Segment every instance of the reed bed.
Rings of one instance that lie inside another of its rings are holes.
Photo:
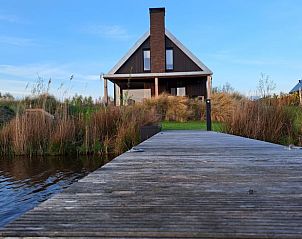
[[[102,107],[88,115],[81,113],[74,115],[66,113],[68,110],[62,110],[54,119],[42,112],[27,113],[19,114],[12,120],[0,129],[0,154],[5,155],[11,154],[14,155],[46,155],[89,154],[108,154],[110,153],[119,154],[135,145],[139,142],[139,131],[140,127],[150,124],[158,123],[158,118],[153,109],[148,108],[143,105],[137,105],[125,107],[116,107],[112,106],[106,107]]]
[[[297,130],[295,127],[295,118],[288,109],[288,108],[282,105],[283,104],[273,103],[267,104],[266,102],[258,101],[243,101],[234,109],[232,117],[228,118],[224,123],[225,127],[225,131],[228,133],[242,136],[261,140],[275,143],[288,145],[289,144],[300,144],[299,140],[299,134],[301,134],[301,128]]]
[[[285,145],[291,144],[302,145],[302,111],[296,94],[292,95],[283,95],[263,98],[259,100],[255,101],[250,100],[238,94],[223,92],[215,92],[212,96],[212,120],[216,122],[221,122],[223,127],[223,131],[228,133]],[[150,107],[154,107],[162,120],[166,121],[189,122],[187,121],[205,120],[205,102],[195,99],[191,99],[184,97],[177,97],[164,94],[146,101],[146,105]]]
[[[101,104],[94,104],[91,99],[78,97],[62,103],[50,96],[42,96],[37,100],[28,99],[22,104],[18,103],[15,117],[0,128],[0,154],[5,155],[11,154],[16,155],[34,155],[101,154],[119,154],[139,143],[139,131],[142,126],[153,124],[157,124],[161,121],[170,121],[183,122],[201,120],[205,120],[205,103],[201,100],[184,97],[177,97],[163,94],[158,97],[147,100],[144,103],[120,107],[111,106],[105,107]],[[224,132],[276,143],[302,145],[302,111],[297,100],[297,95],[284,95],[252,101],[238,95],[224,92],[213,93],[212,100],[212,121],[222,122]],[[51,112],[54,118],[40,111],[29,113],[25,110],[29,104],[39,108],[44,107]]]

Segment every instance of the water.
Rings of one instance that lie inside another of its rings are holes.
[[[107,161],[101,158],[94,158],[84,157],[80,158],[54,157],[39,157],[35,158],[15,157],[10,159],[4,158],[0,158],[0,228],[5,227],[3,226],[17,218],[43,201],[49,198],[54,194],[59,192],[86,175],[103,165]]]

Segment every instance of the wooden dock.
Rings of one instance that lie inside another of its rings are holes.
[[[131,152],[125,153],[71,186],[70,188],[46,201],[6,227],[0,233],[2,237],[77,237],[120,238],[302,238],[302,150],[298,149],[289,150],[282,146],[220,133],[199,131],[167,131],[158,134],[138,146],[145,152]]]

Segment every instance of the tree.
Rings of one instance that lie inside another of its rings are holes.
[[[14,98],[12,94],[8,93],[2,94],[0,92],[0,99],[7,100],[14,100]]]
[[[276,86],[275,82],[274,81],[270,79],[269,75],[267,75],[263,73],[262,72],[258,83],[257,89],[258,93],[258,94],[261,98],[265,98],[270,97],[272,96],[272,92],[275,90]]]
[[[229,82],[227,82],[222,86],[222,90],[221,91],[225,93],[234,93],[235,91],[235,90],[231,85]]]
[[[229,82],[224,83],[222,86],[217,87],[213,87],[212,90],[213,93],[227,93],[232,94],[230,93],[235,93],[235,89],[233,88]]]

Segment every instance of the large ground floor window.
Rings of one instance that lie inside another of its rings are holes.
[[[124,89],[123,92],[123,101],[125,105],[141,102],[142,102],[146,99],[150,99],[151,97],[151,89]]]

